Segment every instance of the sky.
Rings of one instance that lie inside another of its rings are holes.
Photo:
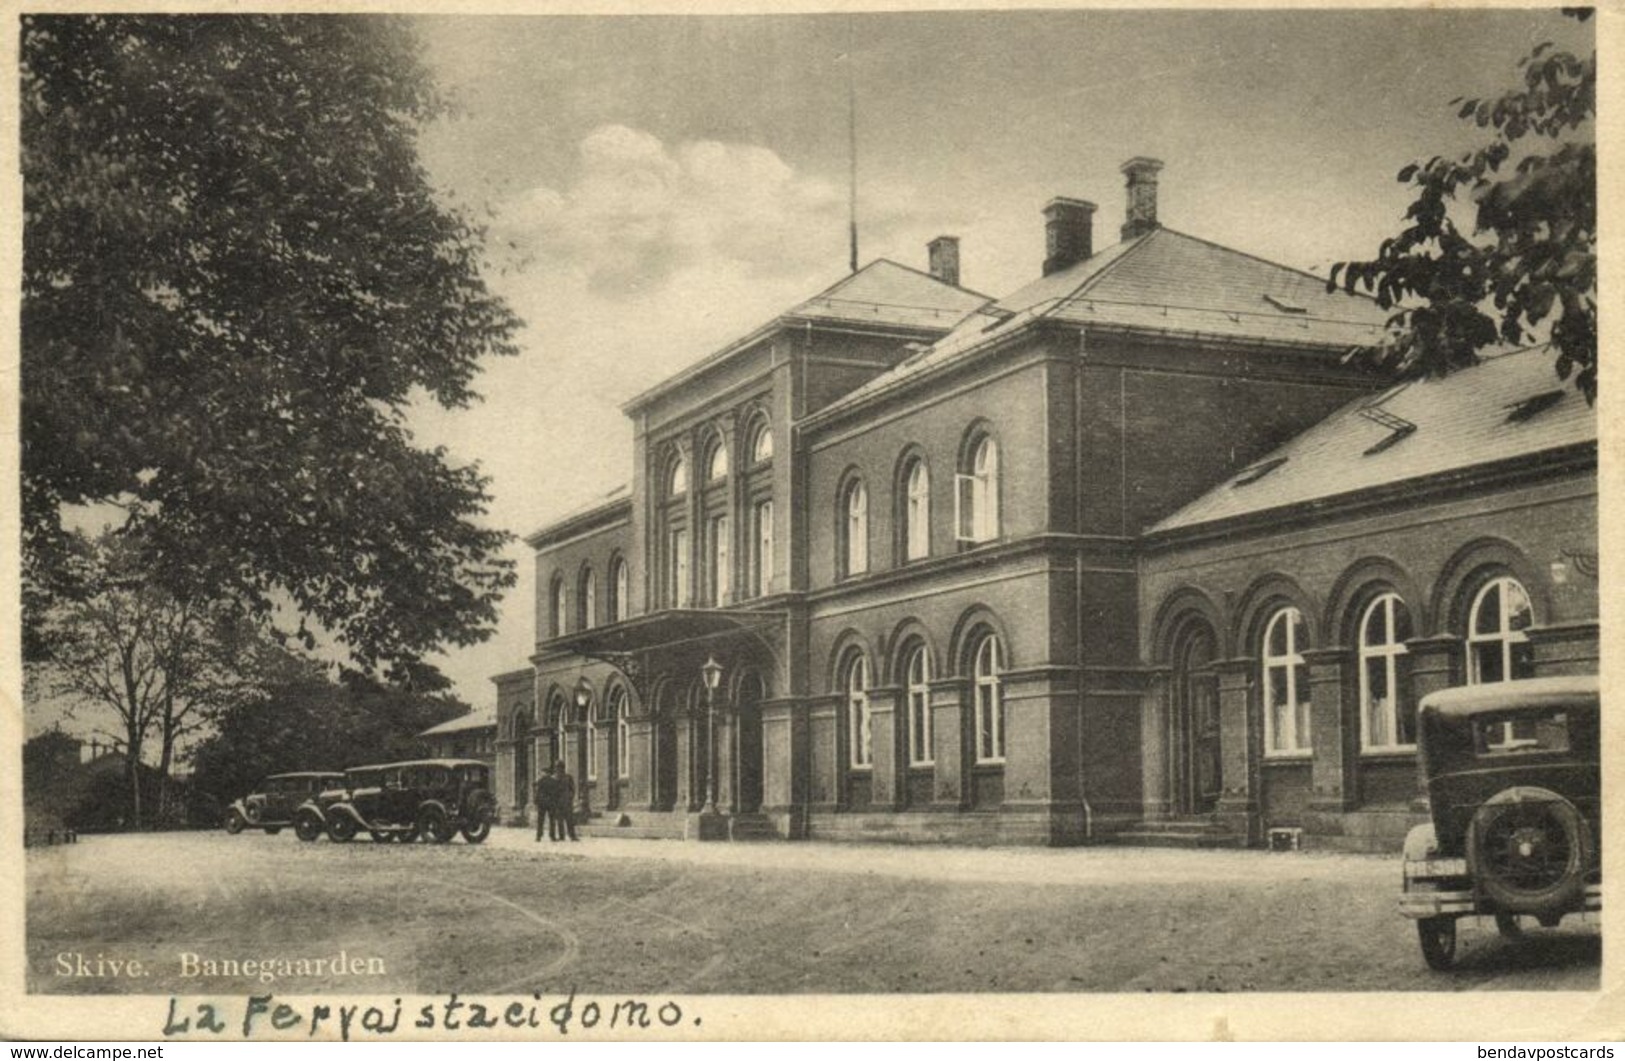
[[[425,131],[419,148],[441,193],[489,225],[492,285],[525,321],[518,357],[488,362],[478,384],[484,402],[456,413],[419,405],[411,419],[416,436],[491,476],[491,522],[523,536],[629,479],[632,428],[619,409],[630,397],[840,279],[847,269],[848,78],[855,92],[860,256],[925,268],[925,243],[942,233],[960,236],[963,285],[997,297],[1037,276],[1043,255],[1042,205],[1059,194],[1097,202],[1095,247],[1116,243],[1125,198],[1119,164],[1138,154],[1162,159],[1159,217],[1169,227],[1283,263],[1324,273],[1332,262],[1369,257],[1398,226],[1408,198],[1394,176],[1407,162],[1471,148],[1484,134],[1456,118],[1451,99],[1497,93],[1515,84],[1517,60],[1543,39],[1590,51],[1590,28],[1546,11],[1337,11],[1333,12],[1053,11],[774,16],[472,16],[418,18],[429,66],[457,105],[453,116]],[[525,667],[534,643],[534,589],[530,551],[518,541],[509,552],[521,571],[493,640],[436,660],[471,704],[494,701],[490,675]]]

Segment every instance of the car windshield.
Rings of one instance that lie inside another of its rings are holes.
[[[1480,755],[1496,756],[1516,754],[1567,752],[1570,748],[1568,712],[1562,709],[1553,709],[1545,711],[1521,713],[1515,717],[1492,716],[1476,720],[1474,724],[1475,751]]]

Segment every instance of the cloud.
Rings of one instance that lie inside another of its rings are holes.
[[[574,270],[594,294],[619,299],[648,296],[685,270],[723,270],[764,277],[804,275],[811,269],[844,259],[846,208],[844,189],[828,180],[799,173],[768,147],[703,139],[668,145],[650,133],[620,125],[604,125],[594,130],[579,143],[576,169],[567,188],[535,186],[512,197],[499,207],[496,232],[522,259],[527,270]],[[881,234],[911,220],[907,189],[866,189],[864,224],[866,233]]]

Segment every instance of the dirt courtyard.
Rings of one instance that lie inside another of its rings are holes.
[[[1412,923],[1396,913],[1397,860],[1364,856],[1108,848],[1003,850],[811,844],[712,844],[591,838],[577,844],[535,844],[524,830],[498,829],[484,846],[301,843],[290,835],[183,833],[85,837],[78,845],[27,851],[28,991],[50,993],[443,992],[604,991],[718,994],[788,993],[1386,991],[1594,989],[1598,984],[1602,938],[1594,917],[1504,942],[1488,921],[1461,923],[1459,969],[1442,975],[1423,966]]]

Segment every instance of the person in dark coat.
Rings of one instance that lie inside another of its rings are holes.
[[[533,800],[536,817],[536,828],[535,841],[539,842],[543,836],[544,828],[553,814],[556,802],[556,780],[551,772],[544,772],[535,779],[533,787]],[[556,829],[556,819],[553,824]]]
[[[578,841],[573,818],[573,808],[576,791],[575,781],[571,775],[566,772],[563,762],[559,761],[554,764],[552,772],[552,784],[553,808],[551,831],[551,840],[556,841],[563,840],[567,834],[570,841]]]

